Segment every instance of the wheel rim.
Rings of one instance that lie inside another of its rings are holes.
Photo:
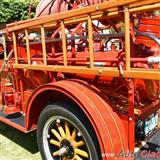
[[[80,131],[80,130],[77,125],[74,124],[67,119],[63,117],[59,116],[55,116],[57,117],[52,117],[45,123],[43,131],[43,138],[42,136],[44,149],[47,159],[52,160],[50,159],[63,160],[70,160],[68,159],[77,160],[86,160],[90,159],[91,155],[91,152],[88,144],[84,136]]]

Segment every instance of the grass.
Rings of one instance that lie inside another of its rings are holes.
[[[0,160],[41,160],[41,157],[39,153],[36,138],[36,133],[35,131],[27,134],[23,133],[20,131],[3,123],[4,122],[0,122]],[[145,146],[141,148],[141,151],[144,150],[149,151],[153,151],[155,152],[160,151],[160,128],[157,133],[149,140]],[[146,160],[141,157],[141,153],[140,151],[136,156],[135,160]],[[149,158],[148,158],[147,160],[154,160]],[[154,159],[157,160],[159,159]]]
[[[27,134],[21,132],[14,128],[7,125],[2,122],[0,122],[0,160],[41,160],[41,157],[39,153],[36,138],[36,133],[35,131]]]

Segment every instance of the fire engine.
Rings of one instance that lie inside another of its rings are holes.
[[[37,129],[37,140],[40,152],[43,160],[101,160],[124,159],[126,158],[117,155],[123,153],[134,152],[135,147],[143,141],[154,134],[160,126],[159,110],[160,106],[160,0],[60,0],[42,0],[37,7],[35,18],[8,24],[4,30],[1,30],[1,52],[1,68],[0,73],[1,77],[0,104],[0,120],[9,125],[18,129],[23,132],[27,133]],[[135,157],[125,157],[132,160]]]

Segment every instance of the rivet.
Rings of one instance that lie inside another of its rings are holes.
[[[99,10],[99,8],[100,7],[96,6],[96,10]]]
[[[99,74],[102,74],[102,70],[99,70]]]

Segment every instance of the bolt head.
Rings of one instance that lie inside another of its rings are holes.
[[[60,119],[58,119],[57,118],[56,123],[60,123]]]
[[[80,131],[79,133],[78,131],[77,136],[79,136],[80,138],[81,134]]]
[[[50,138],[50,135],[48,133],[47,138]]]
[[[100,7],[96,6],[96,10],[99,10],[99,8]]]
[[[102,74],[102,70],[99,70],[99,74]]]

